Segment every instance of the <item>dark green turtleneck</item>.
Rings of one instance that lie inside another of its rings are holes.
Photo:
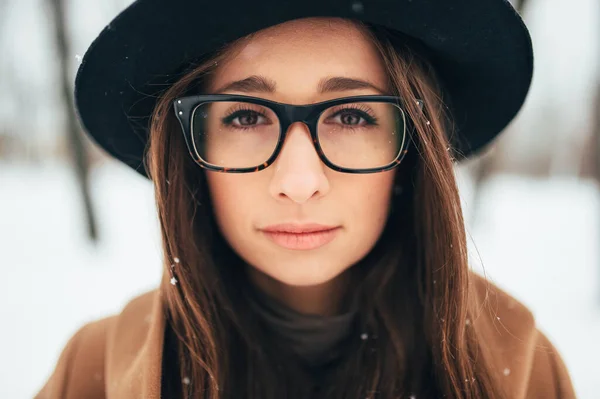
[[[340,356],[343,343],[354,330],[353,325],[357,314],[356,303],[350,304],[342,313],[332,316],[309,315],[300,313],[284,305],[279,301],[256,288],[252,288],[249,293],[249,304],[259,318],[263,321],[267,328],[297,355],[303,364],[311,368],[318,367],[331,362]]]

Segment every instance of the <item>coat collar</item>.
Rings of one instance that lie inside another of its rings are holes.
[[[108,331],[105,352],[106,399],[160,399],[164,336],[166,323],[160,287],[133,299],[114,320]],[[526,308],[504,292],[480,277],[472,275],[471,293],[470,298],[472,309],[478,309],[476,317],[469,322],[470,328],[477,328],[490,352],[493,360],[493,373],[506,380],[506,387],[515,398],[525,398],[528,382],[536,354],[536,347],[540,338],[531,314]]]
[[[163,348],[165,327],[165,317],[161,301],[161,292],[159,288],[135,298],[127,305],[117,319],[116,324],[107,338],[107,352],[105,368],[107,381],[107,399],[160,399]]]

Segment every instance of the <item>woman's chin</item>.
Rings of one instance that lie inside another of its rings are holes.
[[[272,279],[286,285],[302,287],[303,286],[314,286],[324,284],[334,279],[344,272],[348,268],[339,266],[338,267],[330,266],[303,264],[283,265],[279,264],[272,267],[261,267],[256,269]]]

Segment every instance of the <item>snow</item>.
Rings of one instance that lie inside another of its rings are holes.
[[[92,173],[92,193],[99,218],[100,246],[90,245],[86,239],[72,173],[61,165],[46,165],[43,169],[17,165],[0,164],[0,250],[5,267],[0,289],[0,319],[11,321],[12,328],[2,328],[0,343],[0,398],[31,398],[51,372],[62,348],[70,336],[84,323],[117,312],[131,297],[159,285],[161,250],[151,184],[123,166],[108,162]],[[600,387],[592,360],[600,357],[600,346],[597,342],[600,332],[600,258],[598,248],[600,237],[600,195],[597,187],[590,182],[565,179],[535,180],[511,176],[498,176],[484,186],[478,221],[469,227],[473,267],[513,295],[532,310],[540,327],[557,347],[569,369],[580,398],[594,398]],[[467,177],[459,172],[464,207],[470,209],[472,197]]]
[[[0,163],[0,252],[3,278],[0,282],[0,319],[11,323],[3,323],[0,342],[0,398],[32,398],[52,370],[65,343],[82,324],[116,312],[135,295],[155,287],[159,283],[161,252],[152,185],[125,167],[109,162],[92,173],[93,201],[99,217],[100,245],[94,246],[87,241],[73,174],[62,165],[31,166]],[[462,171],[459,175],[470,240],[470,253],[473,267],[520,300],[534,312],[538,325],[560,352],[570,372],[579,398],[598,398],[600,382],[594,360],[600,358],[600,193],[593,182],[557,177],[544,181],[506,175],[495,177],[485,185],[475,214],[470,180]],[[510,128],[511,144],[503,148],[514,160],[544,156],[543,145],[550,146],[555,153],[553,171],[576,169],[591,105],[593,74],[598,70],[599,6],[598,0],[535,0],[526,18],[533,37],[536,54],[536,70],[531,91],[521,115]],[[42,0],[11,1],[1,39],[15,84],[38,94],[35,99],[0,96],[0,125],[13,126],[17,132],[52,142],[62,127],[54,92],[57,63],[51,55],[50,26],[44,12],[30,12],[42,8]],[[72,76],[90,42],[117,11],[129,4],[129,0],[90,3],[78,0],[70,0],[69,17],[73,40]],[[31,110],[29,118],[14,120],[13,116],[24,106]],[[11,93],[9,84],[0,80],[3,92]],[[40,74],[38,65],[44,65],[45,74]]]
[[[595,86],[600,68],[600,0],[530,0],[524,16],[532,38],[534,53],[534,72],[532,84],[526,101],[517,118],[499,140],[503,143],[503,157],[514,166],[526,163],[541,162],[549,153],[553,155],[550,166],[553,174],[567,171],[572,174],[577,174],[581,164],[580,155],[593,118]]]
[[[0,254],[2,254],[3,278],[0,282],[0,319],[11,323],[3,323],[0,342],[0,398],[31,398],[52,369],[62,348],[72,334],[84,323],[116,312],[132,297],[156,286],[159,282],[161,253],[151,184],[118,166],[102,168],[93,174],[93,196],[99,217],[99,231],[104,241],[96,247],[87,242],[73,176],[66,168],[59,166],[47,166],[43,169],[0,164]]]
[[[597,369],[592,360],[600,358],[600,268],[600,194],[597,185],[590,181],[557,176],[549,180],[537,180],[498,175],[485,185],[476,222],[469,230],[472,238],[470,252],[473,268],[507,291],[533,311],[538,325],[560,352],[570,372],[579,398],[596,398],[600,388]],[[464,204],[468,209],[470,200],[465,193]]]

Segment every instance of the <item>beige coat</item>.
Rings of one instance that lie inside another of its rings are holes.
[[[160,391],[163,340],[165,324],[158,288],[134,299],[119,314],[84,325],[67,343],[51,376],[35,398],[40,399],[159,399]],[[505,380],[511,398],[569,399],[575,396],[568,373],[559,355],[545,336],[536,328],[532,314],[521,304],[504,292],[477,276],[473,278],[476,294],[471,297],[481,303],[487,286],[489,297],[489,306],[477,318],[469,323],[478,323],[485,333],[487,342],[495,355],[495,365],[498,375]]]

